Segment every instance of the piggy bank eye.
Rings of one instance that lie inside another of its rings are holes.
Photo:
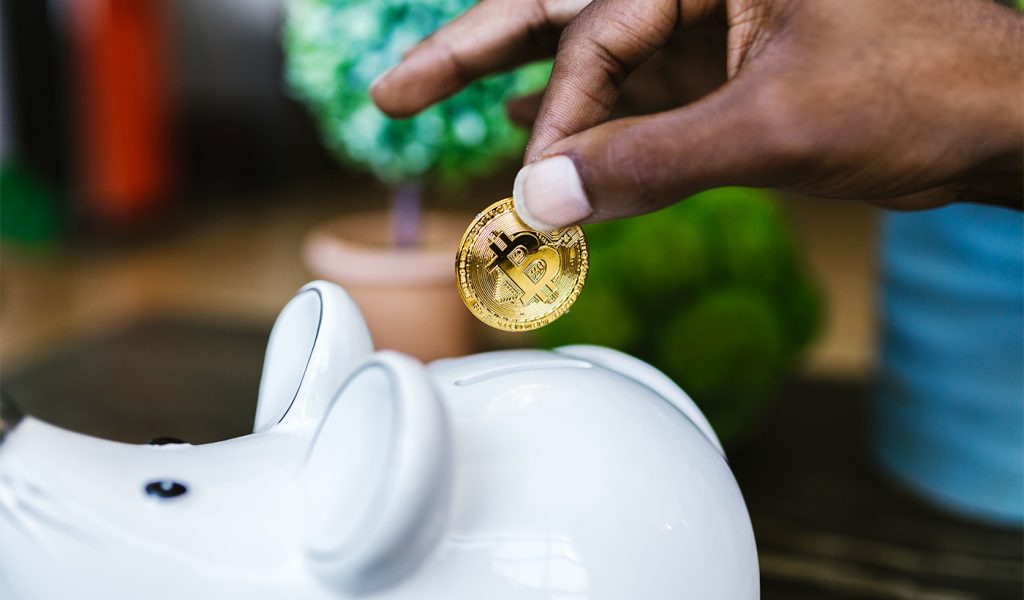
[[[144,488],[146,495],[161,499],[169,499],[182,496],[187,493],[187,488],[184,484],[170,480],[155,480],[146,484]]]

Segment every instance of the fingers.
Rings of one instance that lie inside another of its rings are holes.
[[[541,159],[524,167],[517,176],[513,194],[517,213],[526,223],[539,230],[550,230],[576,223],[610,220],[652,211],[702,190],[723,185],[765,186],[775,184],[777,174],[793,172],[793,159],[801,154],[776,143],[780,136],[762,107],[752,86],[738,78],[708,97],[692,105],[665,113],[608,122],[564,139],[550,147]]]
[[[550,81],[527,148],[526,162],[530,161],[555,141],[593,126],[607,118],[629,72],[659,49],[667,40],[676,26],[678,13],[676,0],[596,0],[584,8],[565,30],[560,40]]]
[[[629,73],[663,46],[681,24],[689,25],[705,18],[719,6],[719,0],[593,0],[565,30],[560,40],[552,75],[527,148],[525,162],[532,161],[554,142],[598,124],[607,118]]]
[[[383,112],[394,117],[411,116],[433,103],[450,96],[474,80],[488,74],[507,69],[552,54],[560,32],[586,4],[588,0],[484,0],[416,46],[396,67],[382,75],[370,88],[374,101]]]

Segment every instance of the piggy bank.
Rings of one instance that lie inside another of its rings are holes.
[[[513,350],[442,360],[426,365],[394,352],[375,352],[358,309],[340,287],[316,281],[303,288],[282,310],[269,339],[252,434],[214,443],[124,444],[81,435],[27,416],[8,433],[0,447],[0,597],[16,599],[153,598],[526,600],[530,599],[742,600],[760,597],[755,539],[742,497],[713,430],[688,396],[657,370],[629,356],[599,347],[573,346],[551,351]]]

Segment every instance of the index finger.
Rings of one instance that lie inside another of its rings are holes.
[[[562,28],[571,21],[590,0],[483,0],[413,48],[401,62],[374,82],[370,90],[374,101],[383,112],[393,117],[405,117],[413,115],[434,103],[450,96],[480,77],[553,54]]]

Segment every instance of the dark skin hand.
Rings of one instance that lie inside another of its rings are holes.
[[[775,187],[823,197],[865,199],[890,208],[921,209],[964,200],[1021,207],[1024,140],[1024,21],[1016,11],[982,0],[548,0],[484,0],[414,48],[399,65],[378,79],[371,92],[382,111],[394,117],[408,117],[482,76],[555,54],[555,67],[536,114],[523,168],[516,180],[515,199],[521,217],[539,230],[650,212],[701,190],[724,185]],[[509,107],[513,115],[527,120],[533,113],[526,100]]]

